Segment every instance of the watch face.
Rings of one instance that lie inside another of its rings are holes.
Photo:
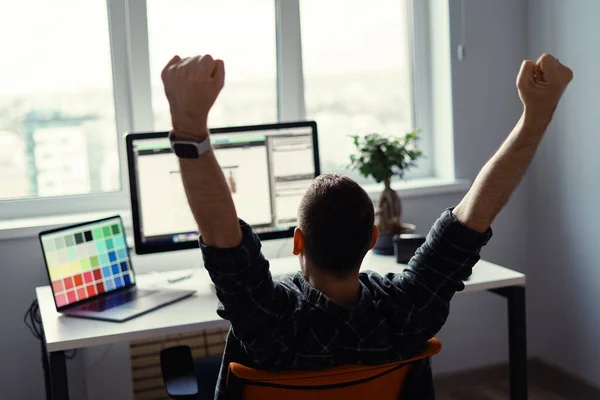
[[[197,147],[191,144],[181,143],[174,142],[173,149],[176,155],[181,158],[197,158],[199,157]]]

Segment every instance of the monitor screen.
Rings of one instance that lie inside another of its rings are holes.
[[[313,121],[293,123],[211,129],[211,139],[213,150],[228,183],[239,217],[252,226],[262,239],[290,237],[296,224],[297,213],[301,198],[319,171],[316,125]],[[127,146],[136,253],[141,254],[198,247],[198,233],[196,224],[189,207],[180,174],[178,160],[172,152],[168,138],[168,132],[132,133],[127,135]]]
[[[89,298],[133,285],[135,280],[130,261],[121,219],[119,216],[41,233],[40,238],[57,309],[83,301]]]

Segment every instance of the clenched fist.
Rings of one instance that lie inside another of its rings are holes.
[[[209,112],[224,84],[225,73],[223,61],[214,59],[209,55],[186,58],[182,59],[178,56],[173,57],[164,68],[161,74],[166,96],[169,102],[173,128],[178,137],[190,139],[203,139],[208,135],[207,122]]]
[[[558,59],[549,54],[543,54],[536,63],[530,60],[524,61],[521,67],[517,80],[517,86],[520,97],[525,107],[526,112],[532,115],[543,118],[551,118],[558,103],[565,89],[573,78],[573,72],[567,67],[561,64]]]

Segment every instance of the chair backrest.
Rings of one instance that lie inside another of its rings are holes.
[[[160,355],[161,372],[166,391],[170,398],[176,400],[192,400],[197,398],[199,392],[194,363],[191,350],[189,346],[176,346],[161,350]]]
[[[418,356],[407,360],[374,366],[356,365],[347,365],[314,371],[287,371],[276,373],[251,368],[235,363],[230,363],[227,380],[227,399],[252,400],[258,399],[265,400],[277,399],[294,400],[324,399],[333,400],[347,400],[371,398],[376,399],[399,399],[407,376],[415,362],[437,354],[441,349],[441,343],[437,338],[429,339],[427,351]]]

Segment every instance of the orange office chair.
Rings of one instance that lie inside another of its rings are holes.
[[[371,398],[376,399],[401,399],[403,389],[410,373],[414,367],[420,366],[425,359],[438,353],[442,346],[437,338],[429,339],[427,350],[418,356],[407,360],[375,366],[347,365],[314,371],[287,371],[276,373],[249,368],[236,363],[230,363],[227,380],[227,398],[238,400],[270,399],[301,400],[321,399],[346,400]],[[195,400],[201,397],[213,397],[206,393],[200,395],[197,375],[198,371],[192,356],[191,349],[187,346],[177,346],[163,349],[160,356],[162,376],[168,396],[175,400]]]
[[[439,339],[433,338],[428,341],[428,349],[419,356],[407,360],[375,366],[353,365],[347,365],[315,371],[288,371],[273,373],[263,370],[252,369],[236,363],[230,363],[227,380],[227,399],[244,400],[269,400],[274,399],[297,400],[324,400],[383,399],[400,399],[405,381],[414,364],[438,353],[442,347]]]

